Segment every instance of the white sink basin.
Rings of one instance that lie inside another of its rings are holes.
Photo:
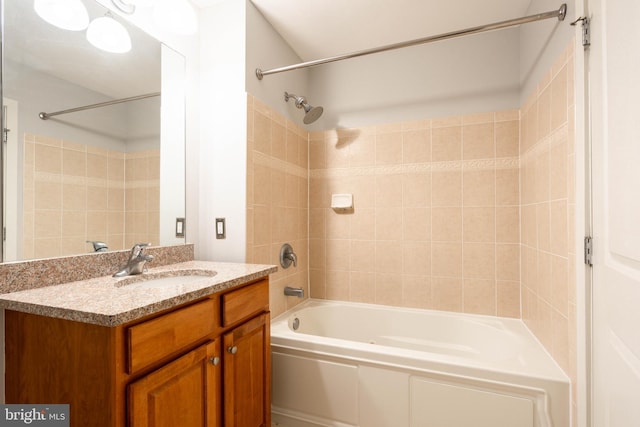
[[[128,289],[139,289],[160,288],[184,285],[199,281],[201,281],[216,275],[216,271],[204,270],[186,270],[185,271],[158,273],[144,274],[128,277],[118,282],[116,286],[121,287],[125,287]]]

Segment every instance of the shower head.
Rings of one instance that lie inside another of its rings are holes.
[[[298,96],[285,92],[284,94],[286,103],[292,97],[295,101],[295,105],[297,108],[304,109],[305,113],[303,120],[304,124],[310,124],[314,122],[322,115],[323,111],[323,107],[313,107],[307,103],[305,96]]]
[[[306,113],[302,121],[306,124],[310,124],[316,121],[323,113],[323,107],[320,106],[314,107],[308,105],[303,109],[305,109],[305,113]]]

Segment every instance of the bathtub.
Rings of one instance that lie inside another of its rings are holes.
[[[503,318],[310,299],[273,320],[271,327],[272,371],[272,425],[287,427],[346,426],[378,427],[569,427],[570,387],[568,378],[520,320]]]

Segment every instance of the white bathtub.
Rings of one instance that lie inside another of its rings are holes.
[[[273,320],[271,327],[272,368],[272,414],[274,425],[289,427],[329,426],[394,427],[569,427],[570,386],[566,376],[521,321],[513,319],[330,301],[310,300]]]

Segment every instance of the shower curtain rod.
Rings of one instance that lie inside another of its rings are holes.
[[[141,95],[118,99],[110,101],[83,106],[75,108],[58,111],[49,113],[44,112],[40,112],[38,116],[41,120],[46,120],[52,117],[59,115],[76,112],[97,108],[118,104],[133,101],[144,99],[152,97],[160,96],[162,94],[159,92],[155,92],[153,93],[143,94]]]
[[[305,68],[367,55],[407,47],[439,41],[462,36],[500,29],[552,18],[557,18],[560,22],[565,19],[567,11],[567,4],[562,4],[558,10],[551,11],[491,24],[484,25],[423,38],[387,45],[381,47],[364,50],[342,55],[304,62],[296,64],[268,70],[262,70],[258,67],[255,72],[257,79],[262,80],[264,76],[298,69]]]

